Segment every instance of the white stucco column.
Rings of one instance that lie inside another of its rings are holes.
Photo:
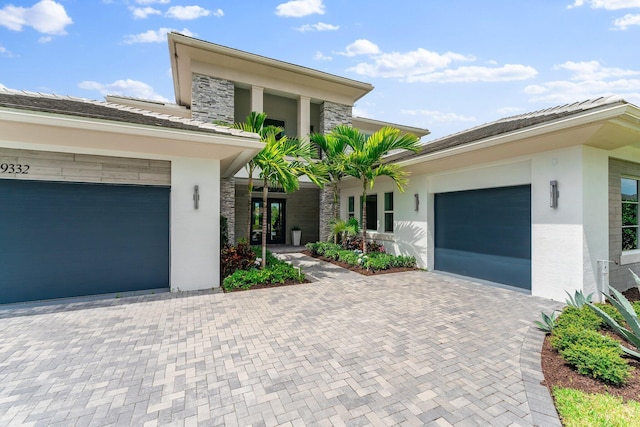
[[[178,158],[171,161],[171,172],[170,259],[170,284],[172,290],[190,290],[207,289],[220,286],[219,278],[220,230],[220,165],[218,160],[187,158]],[[197,210],[194,205],[194,188],[197,184],[200,197]]]
[[[310,129],[310,97],[300,96],[298,100],[297,107],[297,125],[298,133],[297,137],[301,139],[308,138],[309,133]]]
[[[264,88],[257,86],[251,86],[250,95],[251,101],[251,112],[256,112],[260,113],[264,111]]]

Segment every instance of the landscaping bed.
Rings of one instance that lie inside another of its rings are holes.
[[[374,242],[367,242],[367,253],[365,254],[359,249],[362,245],[360,239],[347,240],[340,245],[328,242],[321,242],[309,243],[305,246],[307,250],[302,253],[323,260],[360,274],[369,276],[377,274],[384,274],[418,270],[415,257],[409,256],[396,256],[386,253],[384,247]]]
[[[554,329],[554,333],[545,337],[541,351],[541,365],[544,377],[543,385],[547,386],[554,399],[564,425],[585,425],[622,426],[631,425],[628,417],[637,415],[638,406],[635,402],[640,402],[640,360],[630,357],[622,357],[624,364],[618,366],[613,358],[593,356],[587,359],[587,369],[592,370],[590,374],[581,374],[576,367],[571,365],[553,345],[555,335],[556,347],[560,347],[557,341],[562,333],[558,328],[568,326],[560,320]],[[629,348],[635,348],[620,337],[604,321],[595,329],[607,340],[622,344]],[[633,288],[623,294],[633,305],[636,312],[640,311],[640,293],[637,288]],[[584,414],[578,409],[583,405],[592,406],[600,404],[607,408],[605,415],[593,409],[590,414]],[[582,344],[595,352],[602,350],[600,346],[583,337],[578,345]],[[607,313],[623,322],[612,306],[606,304]],[[589,322],[583,324],[577,320],[574,325],[581,329],[590,329]],[[577,309],[569,307],[562,312],[572,316],[578,313]],[[613,414],[618,417],[623,421],[611,421]],[[575,393],[566,389],[576,390],[587,394]],[[579,310],[591,311],[587,306]],[[603,304],[595,304],[602,308]],[[572,396],[567,401],[567,395]]]
[[[354,266],[344,262],[323,256],[315,255],[311,252],[307,250],[305,250],[301,253],[341,267],[354,272],[367,276],[403,272],[420,270],[416,267],[391,267],[387,269],[383,270],[368,270],[358,266]]]

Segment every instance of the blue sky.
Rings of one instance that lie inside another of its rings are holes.
[[[375,90],[355,104],[354,115],[427,128],[433,132],[427,140],[476,126],[498,118],[614,93],[640,106],[640,0],[403,0],[388,1],[326,0],[185,0],[35,0],[7,2],[0,0],[0,87],[101,99],[108,93],[174,102],[166,32],[175,31],[212,42],[374,84]]]

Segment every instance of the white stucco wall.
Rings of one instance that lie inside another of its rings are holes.
[[[218,160],[186,158],[172,159],[171,200],[171,244],[170,281],[172,290],[189,290],[206,289],[219,286],[219,233],[220,191],[219,174],[220,168]],[[194,208],[193,194],[195,185],[199,185],[200,201],[198,210]]]
[[[436,173],[413,173],[405,194],[394,191],[395,212],[395,231],[392,235],[374,232],[371,236],[384,243],[392,253],[410,254],[416,256],[420,266],[433,269],[434,193],[531,184],[532,258],[532,295],[563,301],[567,298],[565,291],[581,289],[587,293],[596,292],[600,285],[601,277],[597,260],[608,260],[608,151],[585,146],[575,146],[521,157],[508,161],[484,164],[462,169]],[[389,180],[380,179],[370,194],[378,193],[378,231],[383,229],[383,194],[395,188]],[[360,188],[351,183],[342,190],[342,216],[346,217],[347,196],[356,196],[356,215],[359,209]],[[558,181],[560,194],[559,204],[556,209],[550,207],[550,183],[553,179]],[[417,192],[420,198],[420,212],[414,212],[414,196]]]

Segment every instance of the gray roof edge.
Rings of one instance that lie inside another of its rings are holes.
[[[432,154],[452,148],[448,146],[425,153],[422,150],[428,150],[430,146],[449,140],[454,140],[492,126],[516,121],[549,116],[550,120],[544,120],[530,125],[526,125],[502,132],[498,132],[455,145],[455,146],[460,147],[486,139],[521,131],[527,128],[533,128],[540,125],[552,123],[558,120],[564,120],[588,111],[593,112],[603,109],[611,108],[613,106],[634,105],[618,96],[607,96],[594,99],[589,99],[581,101],[548,108],[518,115],[506,117],[455,133],[444,136],[424,143],[421,151],[417,153],[403,152],[388,158],[387,161],[392,162],[396,162],[403,161],[420,157],[426,154]],[[561,117],[557,116],[560,113]]]
[[[170,122],[177,122],[207,131],[214,131],[222,135],[234,136],[255,139],[260,139],[259,135],[225,126],[199,121],[178,116],[170,115],[112,102],[94,100],[90,99],[66,95],[61,95],[46,93],[35,92],[5,88],[0,87],[0,94],[27,96],[37,98],[57,99],[67,101],[73,101],[83,103],[96,105],[117,110],[154,118]],[[72,112],[59,113],[68,116],[74,116]],[[145,125],[134,123],[130,123],[142,126]],[[29,111],[38,111],[34,110],[25,109]],[[110,121],[106,117],[104,120]]]

